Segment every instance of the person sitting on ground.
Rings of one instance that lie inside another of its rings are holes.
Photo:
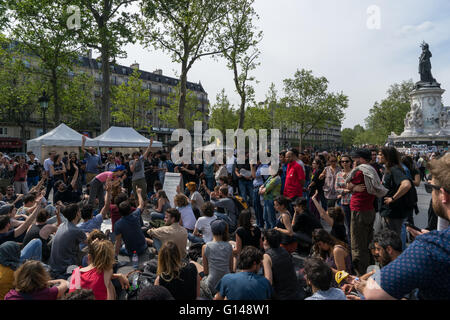
[[[1,301],[9,291],[14,288],[14,271],[19,267],[21,263],[20,258],[20,245],[13,241],[8,241],[0,245],[0,299]]]
[[[266,300],[271,299],[273,292],[270,282],[262,275],[258,274],[259,270],[261,269],[263,257],[262,251],[252,246],[247,246],[242,251],[238,258],[238,262],[237,267],[240,272],[226,274],[219,282],[216,287],[217,292],[213,300]]]
[[[345,271],[350,274],[352,273],[352,266],[350,253],[347,244],[335,238],[329,234],[326,230],[322,229],[316,229],[313,233],[314,253],[319,256],[332,268],[333,274],[339,271]]]
[[[197,213],[196,217],[200,215],[202,205],[204,204],[204,200],[202,196],[197,190],[197,184],[194,182],[190,182],[186,184],[186,188],[188,189],[189,193],[189,197],[190,203],[194,212],[194,216]]]
[[[202,215],[196,222],[193,233],[188,235],[188,239],[193,243],[207,243],[213,240],[213,235],[211,229],[211,223],[218,218],[214,215],[214,207],[211,202],[205,202],[202,207],[201,211]]]
[[[298,251],[309,254],[312,244],[312,234],[315,229],[321,229],[322,227],[320,221],[316,219],[315,215],[311,213],[308,209],[308,201],[304,197],[300,197],[295,200],[294,205],[294,216],[292,220],[292,228],[294,232],[294,236],[298,241]]]
[[[275,210],[279,212],[280,214],[275,227],[274,230],[278,230],[282,235],[281,246],[286,249],[289,253],[293,253],[297,248],[298,245],[297,240],[294,236],[294,233],[292,227],[292,218],[290,213],[288,209],[290,203],[289,199],[283,196],[278,196],[274,201],[274,206]]]
[[[274,293],[273,295],[273,299],[278,300],[295,300],[299,299],[299,292],[297,282],[297,278],[295,270],[295,266],[291,255],[286,250],[280,246],[281,242],[281,236],[280,232],[272,229],[264,232],[264,239],[263,244],[265,251],[263,258],[264,276],[269,281],[273,288]]]
[[[235,203],[229,196],[228,191],[228,187],[222,185],[219,190],[218,198],[211,193],[211,202],[217,209],[215,215],[220,219],[226,220],[224,221],[228,223],[231,232],[236,231],[237,221],[239,213]]]
[[[174,203],[181,215],[180,225],[182,225],[190,234],[194,231],[196,220],[192,207],[189,203],[188,197],[183,194],[177,194],[174,199]]]
[[[54,185],[54,188],[56,191],[53,201],[54,203],[58,203],[60,201],[66,205],[73,203],[78,203],[81,198],[81,190],[78,190],[78,185],[77,185],[79,170],[77,166],[74,163],[73,165],[75,169],[75,173],[73,177],[69,186],[66,185],[63,180],[57,180]]]
[[[178,246],[173,241],[169,241],[162,245],[158,255],[157,277],[154,284],[156,286],[162,286],[168,289],[175,299],[176,300],[196,300],[200,295],[200,277],[198,274],[195,264],[186,262],[180,254]]]
[[[163,184],[159,181],[158,180],[154,182],[153,186],[154,190],[154,194],[151,195],[150,199],[150,203],[154,205],[154,206],[158,206],[158,200],[157,195],[159,191],[163,190]]]
[[[86,243],[87,234],[79,228],[78,229],[77,225],[81,218],[81,212],[79,206],[76,204],[71,204],[64,208],[62,212],[63,216],[68,220],[60,225],[53,239],[52,244],[49,262],[52,272],[53,278],[62,278],[66,279],[72,274],[67,272],[68,267],[75,265],[77,266],[81,264],[81,258],[80,243]]]
[[[70,285],[69,292],[73,292],[77,289],[92,289],[96,300],[116,300],[116,293],[113,285],[111,281],[114,278],[118,278],[121,284],[123,289],[127,289],[129,285],[128,279],[122,274],[113,274],[113,265],[115,261],[114,256],[114,245],[108,240],[94,240],[88,247],[88,257],[89,265],[83,269],[79,267],[73,270]]]
[[[181,214],[178,210],[174,208],[166,209],[164,221],[165,221],[165,226],[158,228],[153,228],[148,230],[147,233],[151,238],[153,243],[153,247],[158,251],[160,250],[161,246],[170,240],[174,242],[177,246],[179,250],[181,258],[186,258],[186,248],[187,244],[188,234],[186,229],[180,225]]]
[[[7,203],[12,205],[16,208],[18,209],[19,208],[23,205],[23,203],[22,199],[24,195],[15,193],[13,186],[9,186],[6,188],[6,192],[5,194],[1,200]]]
[[[306,282],[312,289],[313,295],[304,300],[346,300],[346,297],[343,291],[337,288],[330,287],[332,283],[333,277],[333,273],[330,267],[324,261],[319,258],[310,258],[305,261],[304,269]]]
[[[57,206],[56,214],[57,220],[57,224],[48,224],[48,220],[50,216],[49,212],[45,209],[40,209],[37,215],[36,219],[36,223],[31,226],[28,230],[24,238],[22,245],[24,247],[31,241],[34,239],[39,239],[42,243],[42,260],[45,264],[50,257],[51,249],[49,243],[51,239],[51,235],[56,233],[58,229],[62,222],[60,216],[60,206]]]
[[[318,200],[318,193],[317,190],[312,199],[312,200],[318,211],[321,217],[328,225],[332,227],[330,234],[337,239],[345,243],[348,243],[347,238],[346,230],[344,222],[345,218],[343,209],[338,206],[330,206],[327,211],[325,211]]]
[[[165,211],[170,208],[171,208],[170,202],[167,196],[165,191],[161,190],[158,190],[156,194],[156,198],[157,202],[156,207],[153,212],[150,213],[151,220],[162,220],[164,219]]]
[[[252,246],[258,249],[262,249],[263,246],[260,229],[252,224],[251,221],[252,215],[250,210],[246,209],[241,212],[238,219],[238,227],[235,234],[236,239],[235,243],[231,242],[234,246],[233,252],[234,260],[234,266],[236,266],[237,258],[240,254],[243,248],[247,246]]]
[[[40,198],[37,198],[35,207],[32,212],[30,216],[28,216],[24,223],[23,223],[15,229],[11,229],[11,224],[9,215],[4,215],[0,216],[0,244],[9,241],[22,242],[26,231],[34,222],[38,212],[41,209]],[[29,242],[21,251],[21,262],[30,259],[41,260],[42,256],[42,244],[40,240],[36,239]]]
[[[68,288],[68,282],[63,279],[51,280],[50,274],[46,270],[41,262],[31,260],[26,262],[17,269],[14,274],[14,289],[10,290],[5,296],[4,300],[56,300],[64,295]]]
[[[206,243],[202,248],[202,258],[203,270],[205,277],[202,279],[200,284],[203,297],[212,300],[216,292],[216,285],[224,275],[234,271],[233,261],[233,248],[229,242],[228,225],[224,220],[216,220],[211,223],[211,228],[213,235],[213,241]]]
[[[142,231],[142,220],[141,215],[145,205],[142,195],[142,189],[138,188],[137,189],[139,204],[135,211],[132,211],[130,201],[125,201],[119,204],[119,212],[122,217],[119,221],[116,222],[114,230],[115,240],[115,256],[118,256],[122,246],[122,238],[125,245],[125,249],[122,249],[122,253],[131,258],[134,252],[138,255],[140,261],[144,261],[148,260],[148,245],[151,245],[151,241],[145,237]]]
[[[120,192],[120,193],[116,195],[113,199],[113,204],[110,204],[110,208],[111,226],[111,231],[114,232],[114,228],[117,221],[120,220],[121,216],[119,212],[119,207],[120,203],[121,203],[128,200],[128,194],[125,192]],[[132,212],[136,209],[132,207]]]
[[[16,210],[16,219],[25,219],[29,215],[29,211],[33,209],[35,204],[36,197],[36,193],[29,193],[25,195],[24,195],[22,199],[23,201],[23,206]]]

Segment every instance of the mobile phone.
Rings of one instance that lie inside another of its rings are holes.
[[[422,232],[422,231],[421,229],[417,227],[412,224],[408,223],[406,223],[406,226],[411,228],[417,231]]]

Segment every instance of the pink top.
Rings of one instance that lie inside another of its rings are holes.
[[[96,268],[83,272],[78,268],[73,271],[72,275],[71,284],[69,291],[70,293],[76,290],[78,286],[77,283],[79,281],[79,287],[86,289],[91,289],[93,292],[96,300],[107,300],[107,289],[104,282],[104,272],[99,273]]]
[[[105,183],[109,176],[110,177],[112,181],[113,179],[113,172],[109,171],[105,171],[105,172],[98,174],[95,178],[100,181],[100,182]]]

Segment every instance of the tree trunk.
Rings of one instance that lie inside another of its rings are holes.
[[[299,147],[299,152],[301,152],[303,147],[303,138],[304,138],[302,134],[300,134]]]
[[[58,87],[57,78],[57,72],[54,68],[51,72],[51,79],[52,91],[54,103],[54,121],[56,126],[60,124],[61,122],[61,107],[59,101]]]
[[[181,128],[187,129],[185,123],[185,118],[184,120],[185,114],[186,97],[187,93],[187,60],[184,60],[182,63],[181,81],[180,88],[179,108],[178,109],[178,127]]]
[[[105,132],[109,128],[110,124],[110,66],[109,59],[110,57],[109,46],[105,41],[102,45],[101,55],[102,65],[102,74],[103,78],[102,85],[102,90],[101,111],[101,133]]]
[[[239,118],[239,122],[238,127],[239,129],[243,129],[244,128],[245,114],[245,106],[246,102],[245,97],[241,97],[241,102]]]

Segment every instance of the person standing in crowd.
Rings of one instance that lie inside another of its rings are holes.
[[[26,162],[26,159],[22,156],[19,157],[19,162],[14,166],[13,173],[13,185],[14,187],[15,193],[22,194],[27,194],[29,190],[28,188],[27,181],[28,166]]]
[[[305,173],[305,165],[303,161],[304,157],[304,153],[302,152],[301,154],[296,148],[292,148],[291,150],[294,161],[298,163],[302,168]]]
[[[264,277],[269,281],[273,288],[273,300],[298,300],[300,296],[294,262],[291,255],[286,250],[280,246],[281,240],[281,233],[275,230],[268,230],[264,232],[263,241],[263,245],[265,252],[263,256]]]
[[[82,188],[80,167],[80,163],[77,158],[77,154],[75,152],[71,152],[69,155],[68,160],[66,166],[66,183],[70,183],[75,175],[76,172],[78,176],[76,182],[77,188],[75,188],[81,192]]]
[[[107,160],[105,164],[105,171],[113,171],[119,164],[117,164],[114,157],[112,153],[108,153],[107,158]]]
[[[433,231],[418,235],[408,248],[396,259],[383,268],[380,273],[380,278],[378,282],[374,279],[370,278],[367,282],[363,281],[357,284],[357,288],[367,300],[377,300],[400,299],[413,290],[418,288],[418,298],[426,300],[450,300],[450,276],[448,272],[450,268],[450,228],[448,227],[441,231]],[[429,165],[432,176],[431,183],[425,184],[426,189],[432,189],[432,203],[436,215],[448,222],[450,218],[450,153],[446,153],[442,158],[431,161]]]
[[[212,160],[211,158],[208,164],[205,159],[203,162],[203,170],[202,177],[206,180],[206,184],[208,188],[208,189],[212,190],[214,188],[215,184],[215,176],[213,172],[218,171],[219,167],[216,163],[215,154],[214,150],[211,155],[212,155]],[[223,173],[227,172],[226,171],[226,167],[224,165],[223,170],[224,168]],[[222,175],[228,177],[227,173],[226,175]]]
[[[0,194],[6,193],[5,192],[8,186],[10,186],[13,172],[13,167],[10,163],[7,157],[6,157],[2,155],[0,157]]]
[[[160,182],[164,185],[165,175],[166,172],[168,172],[168,168],[167,159],[165,154],[161,154],[159,158],[158,167],[158,178]]]
[[[286,161],[288,164],[286,175],[286,178],[283,195],[287,198],[293,200],[298,197],[302,197],[303,193],[303,188],[305,181],[305,174],[303,168],[295,161],[294,154],[291,150],[286,153]]]
[[[287,166],[285,155],[286,157],[286,153],[285,151],[281,151],[279,154],[279,163],[281,167],[282,171],[281,177],[281,181],[282,183],[280,193],[283,194],[284,190],[285,182],[286,178]]]
[[[264,210],[263,217],[265,229],[271,229],[275,227],[276,223],[276,214],[274,206],[274,199],[278,197],[281,193],[282,182],[280,175],[283,173],[281,168],[276,171],[270,166],[271,175],[264,183],[260,188],[259,193],[263,196],[264,200]]]
[[[66,175],[65,177],[66,169],[65,165],[62,161],[62,157],[58,154],[54,154],[56,155],[53,158],[53,163],[50,167],[50,171],[53,177],[54,183],[55,183],[60,180],[66,182]]]
[[[312,163],[312,170],[311,181],[307,189],[310,196],[314,195],[318,189],[319,198],[322,206],[326,205],[326,200],[324,194],[323,188],[324,184],[324,180],[319,179],[320,174],[323,172],[324,168],[323,164],[319,157],[315,157]],[[311,201],[310,203],[311,212],[315,215],[318,220],[320,220],[320,215],[315,207]]]
[[[153,142],[153,137],[151,137],[149,145],[143,155],[138,152],[133,152],[132,156],[133,160],[130,163],[130,169],[132,173],[132,188],[135,195],[137,194],[137,188],[141,189],[143,193],[142,195],[145,202],[147,199],[147,183],[145,177],[144,160],[148,155],[151,149]]]
[[[27,162],[28,167],[27,178],[27,185],[29,190],[33,187],[37,185],[40,179],[42,166],[41,165],[36,157],[32,151],[28,151],[27,154],[29,158]]]
[[[262,251],[252,246],[249,246],[244,248],[238,258],[238,263],[237,268],[240,272],[226,274],[219,282],[216,287],[217,292],[213,300],[268,300],[272,298],[273,294],[273,290],[269,281],[263,276],[258,273],[261,268],[263,257]]]
[[[394,231],[395,231],[400,237],[403,223],[410,213],[412,214],[413,206],[414,204],[408,202],[404,197],[412,187],[411,182],[406,175],[400,161],[400,155],[394,147],[382,147],[380,161],[386,168],[383,180],[383,184],[389,191],[383,199],[383,202],[380,210],[380,214],[383,218],[383,223],[384,227]]]
[[[109,178],[112,182],[114,187],[121,183],[126,176],[124,175],[126,168],[122,165],[115,167],[113,172],[108,171],[101,173],[96,176],[92,180],[90,184],[90,191],[89,195],[88,204],[96,208],[95,201],[98,197],[99,204],[98,208],[103,208],[104,204],[104,186]]]
[[[253,181],[253,204],[252,204],[255,214],[256,219],[256,223],[260,229],[264,228],[263,210],[262,201],[260,193],[260,189],[262,185],[263,186],[269,175],[269,166],[266,164],[262,164],[258,158],[257,164],[253,164],[251,167],[251,173]],[[270,154],[267,156],[270,157]]]
[[[381,184],[378,174],[373,167],[369,164],[371,159],[371,152],[367,149],[359,149],[353,154],[354,168],[346,178],[347,187],[352,193],[350,204],[351,214],[351,226],[350,230],[351,236],[352,264],[358,275],[365,274],[367,268],[371,263],[371,257],[369,247],[373,237],[373,230],[375,218],[374,201],[376,196],[382,197],[388,192]]]
[[[253,187],[251,170],[251,166],[249,160],[249,154],[248,151],[245,155],[245,164],[237,164],[235,168],[235,174],[238,179],[239,190],[239,194],[249,205],[253,205]]]
[[[48,158],[44,160],[44,164],[43,164],[45,172],[45,174],[47,178],[47,182],[45,198],[48,199],[50,194],[53,189],[54,182],[53,176],[50,170],[50,166],[53,165],[53,158],[56,153],[55,151],[51,151],[48,155],[49,156]]]
[[[335,187],[338,195],[338,203],[342,208],[344,212],[345,218],[345,224],[347,236],[348,243],[351,244],[350,228],[351,214],[350,205],[351,193],[349,189],[347,189],[347,185],[345,181],[348,175],[352,169],[352,160],[350,156],[346,154],[341,156],[340,163],[342,170],[337,173],[336,179],[336,183]]]
[[[341,170],[339,166],[337,166],[337,158],[333,155],[328,156],[328,161],[329,165],[323,170],[324,171],[320,174],[319,179],[324,180],[323,190],[326,201],[327,206],[326,206],[325,210],[330,207],[334,207],[336,203],[337,199],[337,192],[335,186],[336,180],[337,175]]]
[[[89,184],[100,172],[101,167],[102,169],[102,164],[100,155],[95,152],[95,148],[91,147],[88,147],[86,152],[85,148],[86,136],[82,136],[82,141],[81,150],[84,155],[84,159],[87,161],[86,166],[86,183]]]

